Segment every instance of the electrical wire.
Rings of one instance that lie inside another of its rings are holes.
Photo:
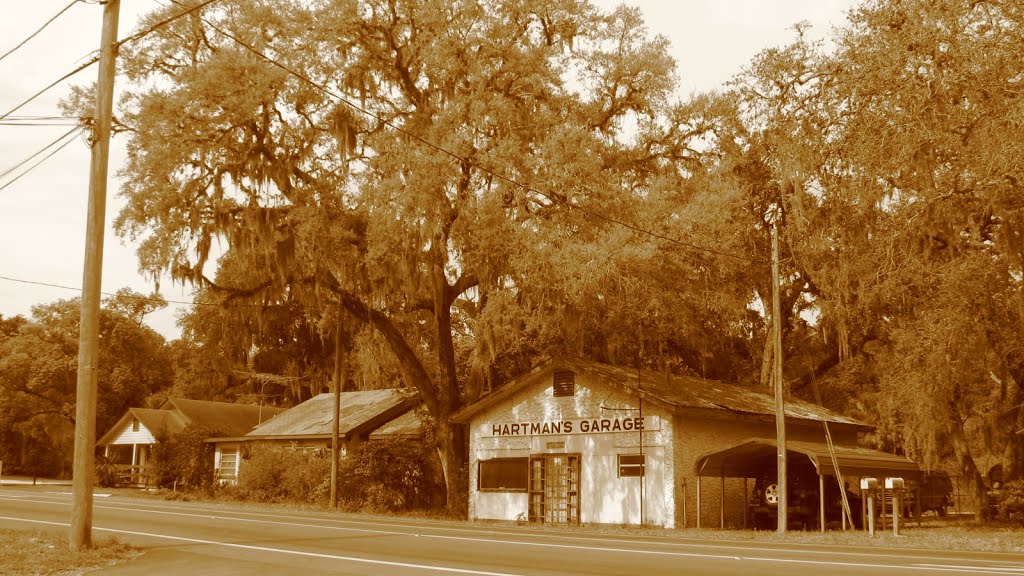
[[[75,117],[63,116],[10,116],[0,121],[0,126],[75,126],[80,124],[80,119]]]
[[[30,162],[34,159],[55,146],[63,140],[68,139],[64,143],[59,146],[30,166],[22,172],[6,183],[0,186],[0,191],[9,186],[28,173],[37,166],[64,148],[73,141],[75,136],[84,130],[81,126],[76,126],[39,150],[10,168],[0,174],[1,179],[16,171]]]
[[[16,164],[10,168],[0,173],[0,178],[2,178],[26,164],[36,157],[45,152],[50,148],[55,145],[66,137],[72,134],[75,130],[81,127],[76,126],[42,148]]]
[[[127,297],[134,300],[142,302],[164,303],[180,305],[213,307],[222,308],[228,307],[239,308],[267,308],[268,305],[252,303],[233,303],[229,305],[218,303],[197,302],[176,300],[171,300],[146,296],[127,295]],[[0,275],[0,280],[22,284],[47,287],[79,292],[83,291],[81,287],[75,287],[47,282],[28,280]],[[119,296],[115,293],[105,292],[101,292],[101,295],[110,297]],[[314,307],[306,306],[302,308],[315,309]]]
[[[55,15],[48,20],[34,32],[15,46],[0,56],[0,62],[8,56],[16,51],[45,29],[47,27],[55,20],[67,11],[75,4],[81,0],[72,0],[69,4],[62,9]]]
[[[94,53],[88,60],[70,72],[66,74],[37,92],[0,116],[0,120],[6,119],[9,116],[60,83],[95,63],[99,61],[99,55]],[[190,14],[220,0],[205,0],[204,2],[158,22],[146,29],[117,42],[115,46],[119,47],[123,44],[137,40],[182,17]]]
[[[320,83],[282,63],[277,61],[201,16],[202,21],[216,31],[268,63],[295,77],[354,110],[427,147],[462,163],[468,162],[490,176],[531,193],[542,196],[552,202],[580,212],[609,223],[621,226],[635,232],[698,251],[713,254],[746,262],[756,262],[760,260],[699,245],[647,229],[578,205],[528,185],[519,182],[471,159],[462,156],[409,131],[362,107]],[[178,0],[170,0],[174,5],[185,6]]]

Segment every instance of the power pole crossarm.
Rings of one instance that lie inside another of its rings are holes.
[[[98,338],[107,179],[114,82],[116,63],[119,0],[106,0],[104,9],[91,161],[85,256],[81,308],[77,384],[73,478],[73,497],[70,542],[71,550],[79,550],[91,546],[92,511],[93,503],[95,432],[97,389]]]

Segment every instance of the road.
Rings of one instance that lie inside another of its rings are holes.
[[[163,501],[116,497],[94,499],[94,538],[113,535],[145,550],[138,560],[93,573],[105,576],[186,574],[190,576],[260,574],[307,576],[324,575],[472,575],[493,576],[686,574],[715,575],[752,574],[769,575],[818,574],[841,575],[995,574],[1024,576],[1024,558],[1004,554],[910,551],[795,545],[675,537],[584,534],[574,530],[505,527],[495,528],[460,523],[393,519],[383,520],[316,512],[267,511],[239,505]],[[0,528],[22,529],[48,527],[59,531],[69,523],[71,498],[66,492],[0,487]]]

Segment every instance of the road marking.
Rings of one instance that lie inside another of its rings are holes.
[[[93,526],[93,530],[172,540],[198,544],[220,546],[317,558],[370,564],[393,567],[419,569],[440,572],[486,576],[524,576],[519,574],[486,571],[401,562],[381,560],[293,550],[225,542],[135,531],[98,527]],[[58,526],[69,527],[70,523],[57,522],[1,516],[0,520],[9,520]]]
[[[97,508],[108,508],[118,510],[172,514],[248,522],[261,522],[301,527],[324,528],[390,535],[408,535],[408,532],[399,532],[377,529],[283,522],[279,520],[260,520],[221,515],[213,516],[196,512],[252,516],[258,518],[288,519],[376,526],[385,526],[406,529],[469,533],[474,535],[485,534],[514,537],[530,537],[576,541],[606,542],[627,545],[641,543],[652,546],[700,548],[762,552],[772,552],[780,550],[778,544],[753,542],[748,540],[724,539],[705,540],[685,536],[676,541],[671,541],[668,536],[638,536],[631,539],[607,537],[591,534],[568,535],[549,532],[497,530],[480,527],[467,528],[435,525],[424,523],[404,523],[385,520],[361,520],[314,515],[304,516],[258,512],[226,510],[222,507],[187,503],[167,504],[145,502],[135,506],[131,503],[122,503],[124,507],[115,508],[110,505],[97,505]],[[874,548],[872,552],[890,558],[911,560],[952,561],[962,561],[964,558],[929,555],[946,551],[918,548],[910,549],[920,554],[892,553],[890,549]],[[837,556],[864,556],[863,547],[828,544],[829,550],[803,548],[783,549],[786,553]],[[1023,565],[1018,561],[992,559],[985,562],[1006,564],[1015,569]],[[29,502],[45,504],[69,504],[65,501],[41,501],[33,500]],[[161,509],[180,510],[184,508],[193,512],[169,512]],[[823,544],[803,543],[797,546],[823,546]],[[990,552],[999,555],[1009,555],[1005,552]],[[853,549],[854,551],[836,550],[835,548]],[[8,494],[0,494],[1,499]]]
[[[825,566],[837,566],[881,570],[901,570],[1003,575],[1024,573],[1024,566],[1018,569],[986,566],[924,564],[901,565],[776,558],[654,551],[646,551],[583,546],[521,542],[446,536],[432,536],[439,539],[466,540],[503,544],[514,544],[544,547],[654,555],[677,556],[724,560],[764,562]],[[110,528],[94,527],[94,530],[209,545],[302,556],[435,571],[486,576],[522,576],[516,574],[504,573],[362,558],[217,541]],[[0,520],[10,520],[68,527],[69,523],[0,516]]]
[[[1004,567],[988,566],[968,567],[972,569],[990,571],[996,571],[993,573],[1006,574],[1024,574],[1024,564],[1017,567]],[[964,566],[947,565],[939,564],[918,564],[919,566],[958,569],[969,568]]]

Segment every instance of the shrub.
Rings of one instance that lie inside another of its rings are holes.
[[[427,443],[400,439],[368,442],[362,445],[356,457],[345,463],[345,471],[358,481],[358,485],[352,487],[356,493],[346,496],[355,496],[362,508],[372,511],[387,512],[428,508],[432,505],[436,495],[444,493],[444,486],[436,467],[436,455]]]
[[[1003,488],[1002,500],[998,505],[998,509],[1001,516],[1013,522],[1017,522],[1024,526],[1024,481],[1017,480],[1005,484]]]
[[[325,503],[329,496],[330,470],[330,451],[318,450],[302,450],[289,447],[258,445],[253,447],[248,458],[241,462],[236,493],[241,499],[273,502],[288,501],[319,503]]]
[[[221,430],[204,426],[190,425],[174,436],[162,438],[153,448],[146,472],[151,482],[160,487],[177,487],[193,490],[210,490],[214,480],[214,445],[204,442],[206,438],[224,435]]]

